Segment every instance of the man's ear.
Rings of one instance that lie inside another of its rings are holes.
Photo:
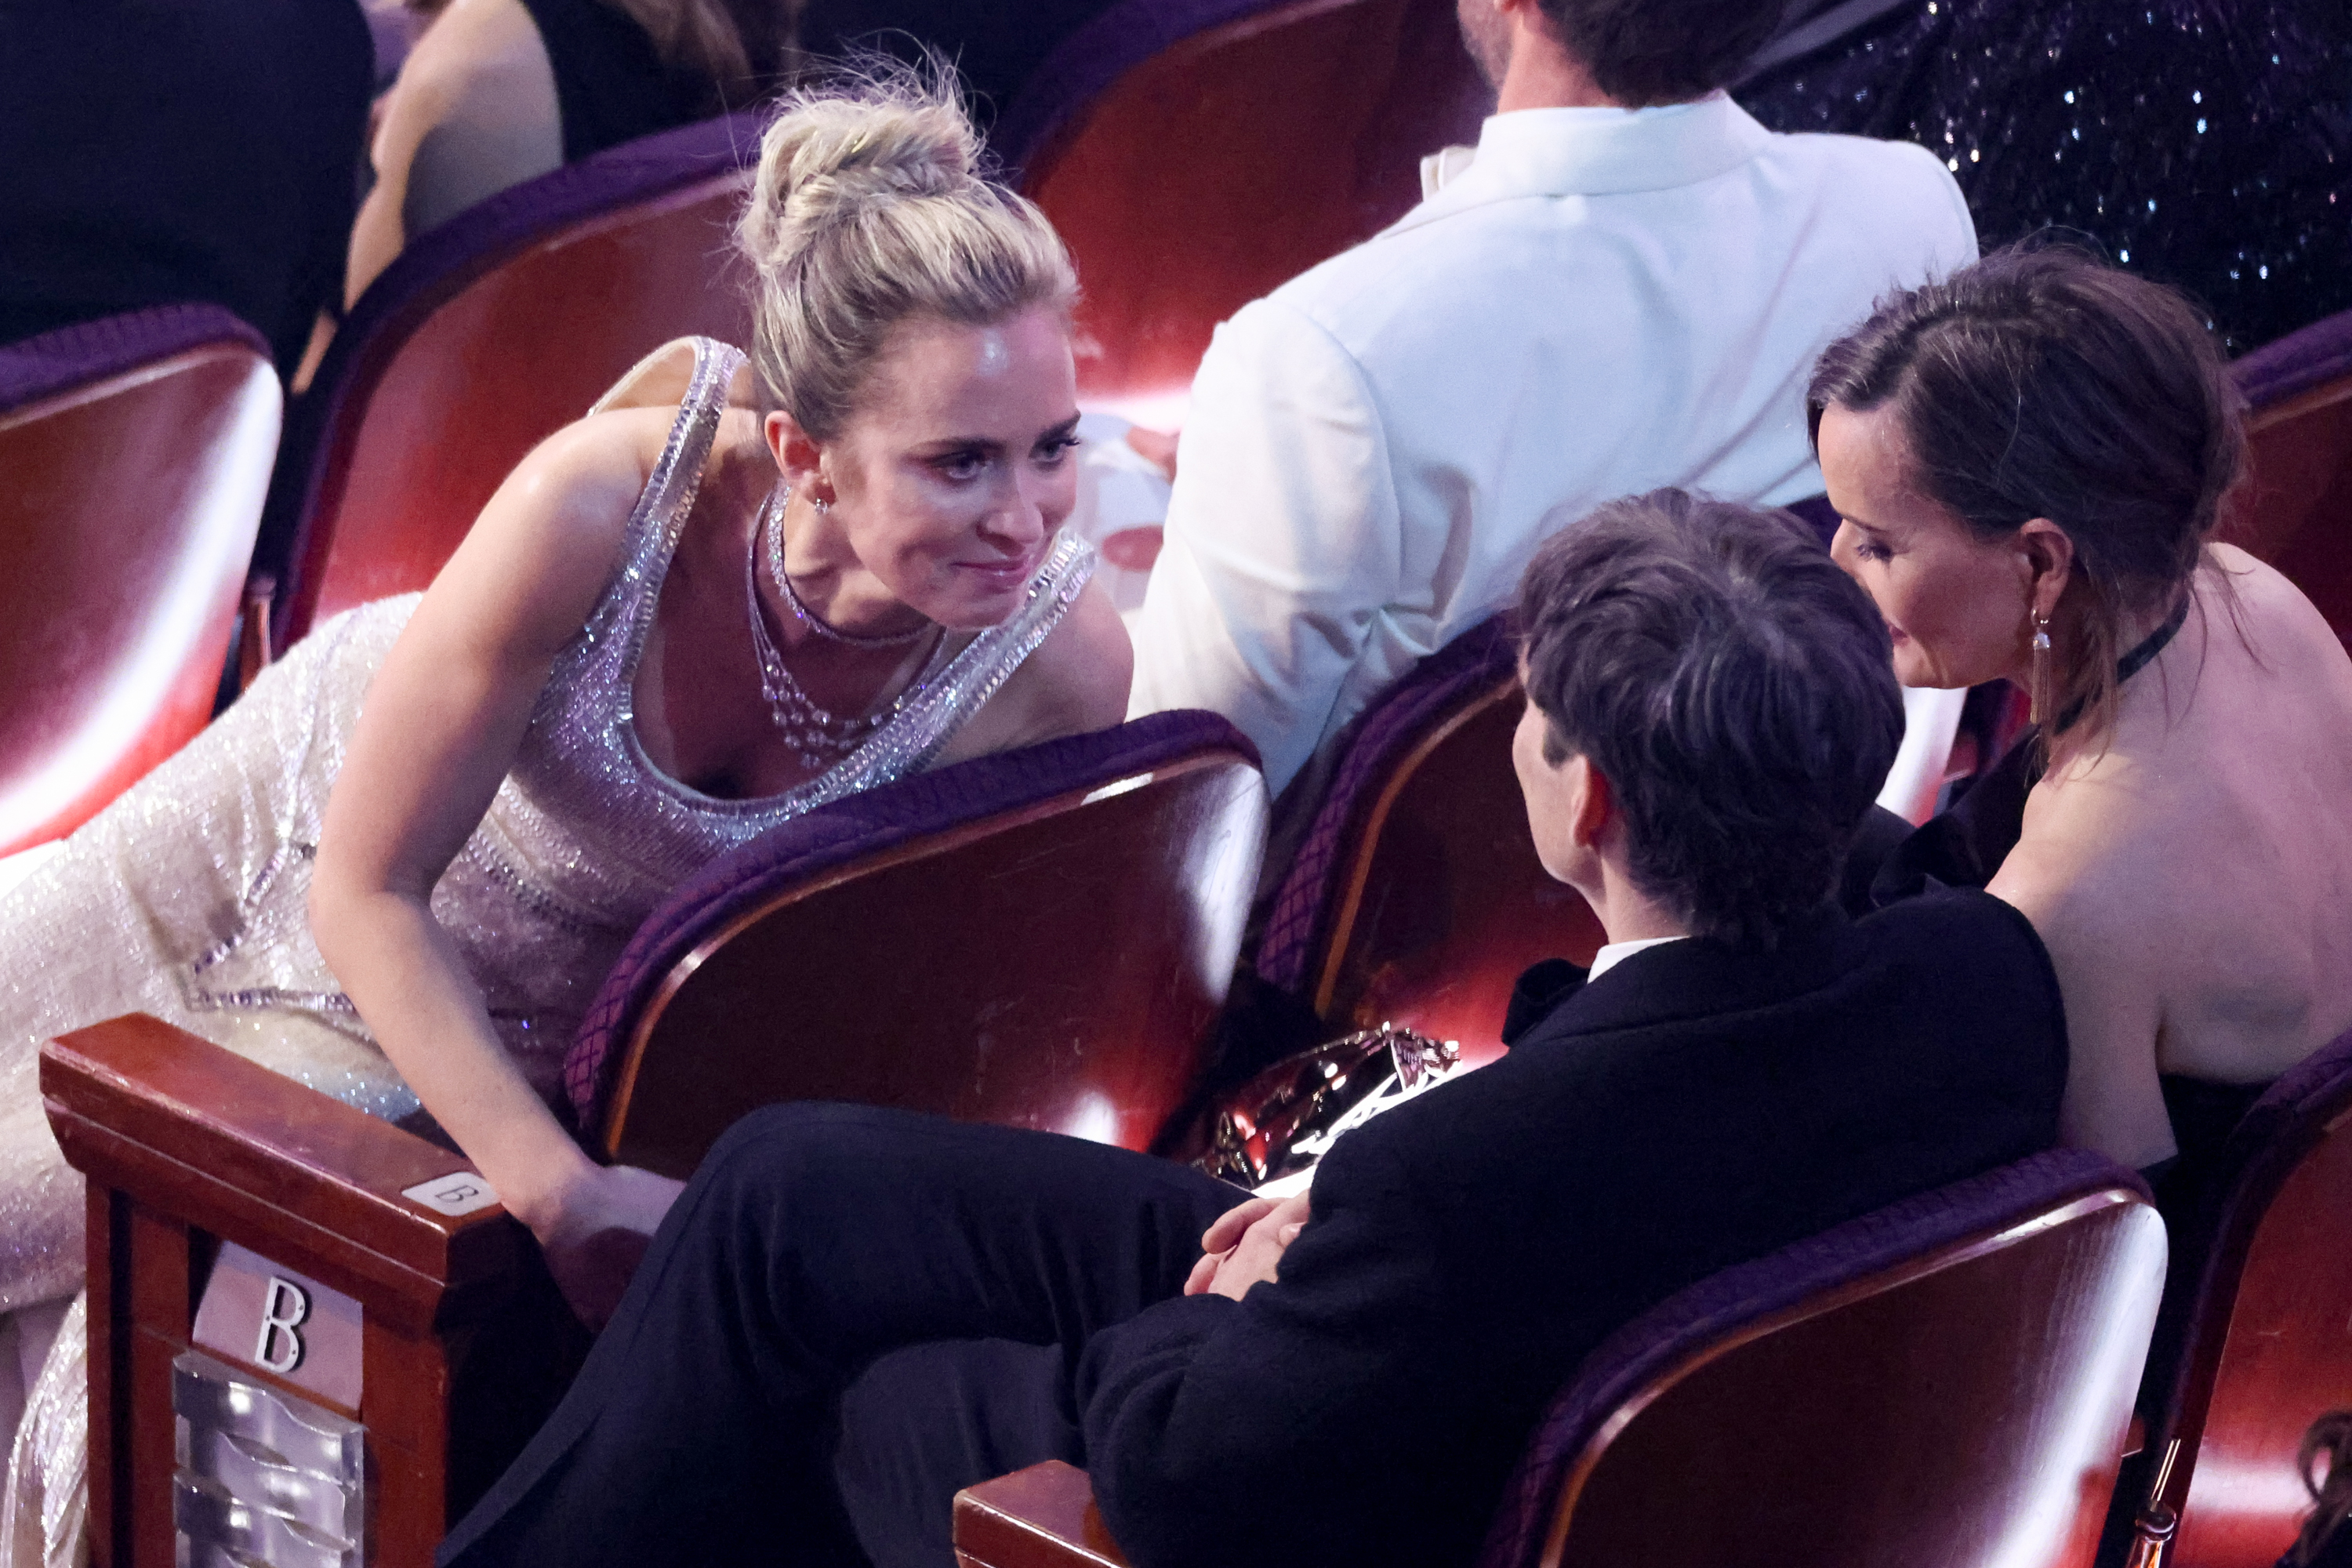
[[[2043,618],[2053,616],[2070,580],[2075,552],[2070,536],[2052,520],[2037,517],[2023,523],[2018,531],[2016,547],[2026,584],[2030,614]]]
[[[1580,848],[1597,850],[1605,833],[1619,813],[1612,788],[1605,775],[1580,752],[1561,765],[1570,789],[1569,833],[1571,843]]]
[[[825,478],[823,467],[824,448],[788,412],[780,409],[766,416],[762,433],[790,490],[829,504],[835,499],[830,480]]]

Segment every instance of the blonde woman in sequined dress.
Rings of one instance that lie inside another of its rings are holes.
[[[563,1051],[585,1003],[634,927],[667,889],[709,858],[812,806],[928,766],[1118,722],[1126,708],[1129,649],[1082,545],[1056,535],[1074,501],[1070,264],[1041,214],[973,174],[978,143],[952,100],[905,82],[796,100],[770,130],[740,238],[761,280],[753,359],[707,341],[670,345],[515,470],[429,592],[369,605],[321,626],[209,731],[83,829],[0,906],[0,1387],[35,1375],[10,1458],[0,1563],[70,1563],[80,1554],[84,1450],[81,1193],[43,1121],[34,1078],[42,1039],[132,1009],[152,1013],[381,1116],[437,1120],[541,1240],[557,1279],[584,1320],[601,1322],[677,1187],[646,1172],[592,1163],[551,1114]]]

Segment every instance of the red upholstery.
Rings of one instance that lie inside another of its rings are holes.
[[[2164,1275],[2164,1228],[2135,1177],[2093,1153],[2059,1151],[1916,1198],[1700,1282],[1642,1316],[1593,1353],[1539,1427],[1497,1513],[1481,1568],[1752,1568],[1801,1563],[1810,1568],[2088,1568]],[[1094,1508],[1083,1471],[1050,1462],[966,1490],[956,1499],[955,1542],[962,1568],[1095,1568],[1124,1562]]]
[[[426,586],[513,466],[549,433],[579,417],[640,358],[670,339],[698,332],[740,344],[748,340],[751,299],[729,237],[757,139],[756,121],[745,116],[690,127],[620,146],[504,192],[415,240],[356,303],[293,423],[271,500],[270,551],[284,551],[287,578],[274,617],[277,647],[288,647],[318,619],[355,604]]]
[[[2221,536],[2279,568],[2312,599],[2341,637],[2352,644],[2352,311],[2320,322],[2245,356],[2232,366],[2234,377],[2248,398],[2249,474],[2233,501]]]
[[[1521,707],[1513,643],[1500,616],[1458,637],[1381,697],[1355,724],[1330,788],[1279,888],[1255,963],[1261,977],[1303,999],[1328,1023],[1344,1029],[1391,1021],[1461,1044],[1465,1062],[1479,1066],[1500,1054],[1500,1025],[1514,981],[1529,964],[1556,956],[1589,963],[1603,934],[1584,899],[1544,871],[1534,849],[1509,754]]]
[[[809,813],[711,864],[650,916],[598,995],[568,1064],[581,1120],[599,1154],[684,1176],[724,1128],[760,1105],[807,1099],[887,1104],[978,1121],[1069,1131],[1141,1150],[1195,1085],[1237,952],[1265,831],[1265,793],[1249,742],[1213,714],[1174,711],[918,775]]]
[[[172,306],[68,328],[0,349],[0,543],[9,565],[0,583],[0,854],[13,852],[68,833],[203,728],[212,710],[279,430],[282,395],[265,342],[248,327],[216,306]]]
[[[1181,403],[1215,324],[1307,268],[1378,232],[1419,201],[1418,158],[1451,142],[1473,142],[1491,99],[1461,46],[1453,0],[1303,0],[1265,7],[1185,37],[1121,74],[1091,102],[1039,108],[1030,98],[1054,99],[1053,74],[1085,73],[1095,62],[1076,58],[1087,47],[1109,47],[1122,37],[1159,41],[1169,20],[1202,8],[1176,0],[1129,0],[1050,59],[999,131],[1023,142],[1024,184],[1071,246],[1085,289],[1079,367],[1081,398],[1167,429],[1181,423]]]
[[[2252,1107],[2224,1146],[2206,1213],[2194,1218],[2179,1249],[2184,1259],[2201,1259],[2199,1274],[2176,1283],[2189,1302],[2174,1386],[2153,1426],[2157,1456],[2177,1438],[2181,1446],[2162,1499],[2179,1517],[2172,1561],[2185,1568],[2269,1568],[2293,1541],[2310,1501],[2295,1476],[2296,1446],[2310,1419],[2327,1409],[2352,1406],[2352,1252],[2345,1220],[2352,1208],[2352,1036],[2348,1033],[2281,1078]]]

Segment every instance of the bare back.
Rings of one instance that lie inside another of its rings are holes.
[[[2021,837],[1990,887],[2032,917],[2050,949],[2065,994],[2073,1058],[2064,1121],[2068,1139],[2143,1166],[2174,1152],[2158,1074],[2242,1084],[2267,1081],[2352,1025],[2352,821],[2342,795],[2352,775],[2352,658],[2312,605],[2283,575],[2232,547],[2215,546],[2195,581],[2196,600],[2181,630],[2158,659],[2124,686],[2110,742],[2059,760],[2028,801]]]

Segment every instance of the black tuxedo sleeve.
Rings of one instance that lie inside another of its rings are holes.
[[[1285,1254],[1278,1280],[1255,1285],[1242,1302],[1213,1295],[1168,1300],[1093,1336],[1084,1351],[1076,1387],[1089,1468],[1102,1515],[1137,1568],[1225,1568],[1343,1560],[1357,1532],[1379,1539],[1379,1515],[1404,1516],[1412,1505],[1394,1474],[1431,1436],[1421,1427],[1436,1392],[1417,1374],[1427,1325],[1446,1321],[1435,1239],[1376,1127],[1351,1134],[1318,1172],[1311,1219]]]

